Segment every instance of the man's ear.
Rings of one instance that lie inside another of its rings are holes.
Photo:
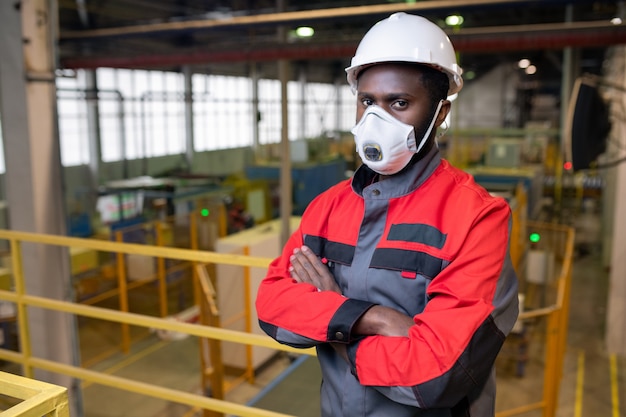
[[[451,109],[451,102],[448,100],[443,100],[440,111],[439,112],[436,121],[435,127],[439,127],[444,121],[449,113]]]

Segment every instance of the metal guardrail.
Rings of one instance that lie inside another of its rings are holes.
[[[30,356],[30,337],[27,324],[27,306],[36,307],[125,324],[184,333],[198,337],[265,347],[293,353],[315,355],[314,349],[299,350],[279,344],[269,337],[208,326],[179,322],[132,313],[50,299],[26,294],[21,259],[21,243],[27,242],[68,247],[78,247],[123,254],[133,254],[182,260],[199,264],[219,263],[249,267],[267,267],[272,259],[257,257],[197,251],[186,249],[170,248],[50,235],[5,230],[0,232],[0,239],[10,240],[15,286],[15,292],[7,291],[0,291],[0,299],[12,302],[17,305],[17,316],[21,353],[0,348],[0,359],[22,364],[24,376],[31,377],[35,368],[73,377],[86,381],[178,403],[192,407],[245,417],[288,417],[287,415],[256,408],[155,385],[139,382],[78,367]]]
[[[0,381],[2,381],[2,387],[0,391],[3,395],[17,399],[24,400],[4,411],[0,412],[0,417],[39,417],[44,416],[65,417],[69,417],[69,405],[67,392],[66,388],[0,371]]]
[[[35,368],[73,377],[86,381],[215,412],[247,417],[290,417],[283,414],[132,380],[31,356],[30,339],[27,323],[27,306],[37,307],[120,323],[184,333],[204,338],[265,347],[293,353],[315,355],[314,349],[294,349],[276,342],[269,337],[209,326],[178,322],[149,316],[45,298],[26,294],[21,259],[21,243],[27,242],[68,247],[78,247],[124,254],[133,254],[182,260],[200,264],[220,263],[248,267],[266,268],[271,260],[266,258],[151,246],[12,231],[0,230],[0,239],[10,240],[12,256],[15,291],[0,291],[0,299],[16,303],[21,353],[0,348],[0,359],[22,364],[24,376],[31,377]],[[528,227],[552,230],[558,235],[563,235],[557,249],[561,250],[562,266],[557,283],[557,298],[554,304],[538,310],[525,312],[520,317],[521,321],[542,315],[547,317],[545,355],[544,389],[542,400],[534,404],[497,413],[497,417],[508,417],[541,408],[545,417],[555,416],[566,341],[574,234],[572,227],[529,223]],[[5,381],[1,373],[0,381]],[[0,393],[5,389],[3,383]]]
[[[518,320],[525,321],[536,319],[545,319],[545,333],[543,383],[543,394],[540,401],[504,411],[496,413],[496,417],[506,417],[523,414],[535,410],[541,410],[544,417],[554,417],[556,414],[564,361],[568,328],[572,267],[574,251],[574,237],[575,233],[572,227],[561,225],[528,221],[527,226],[527,234],[538,233],[542,236],[541,241],[534,244],[537,249],[551,250],[557,259],[560,269],[554,278],[552,285],[554,292],[554,297],[549,304],[520,313]]]

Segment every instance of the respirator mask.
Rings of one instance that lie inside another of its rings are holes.
[[[416,140],[414,127],[404,123],[397,119],[377,105],[368,106],[361,118],[351,131],[355,138],[357,151],[364,164],[374,171],[382,175],[392,175],[402,170],[416,153],[420,151],[430,135],[435,124],[437,116],[444,101],[440,101],[429,125],[418,144]]]

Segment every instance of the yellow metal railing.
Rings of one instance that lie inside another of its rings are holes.
[[[266,258],[208,252],[96,240],[11,231],[0,231],[0,239],[10,240],[15,291],[0,291],[0,299],[15,303],[17,307],[17,318],[21,353],[0,348],[0,358],[22,365],[24,375],[32,378],[34,369],[40,369],[73,377],[86,381],[186,405],[192,407],[245,417],[286,417],[286,415],[217,399],[110,375],[32,356],[30,337],[28,326],[27,306],[36,307],[125,324],[184,333],[204,338],[264,347],[295,353],[314,355],[315,351],[311,349],[301,350],[278,344],[269,337],[213,327],[173,321],[144,315],[34,296],[25,293],[21,251],[21,242],[28,242],[68,247],[79,247],[124,254],[134,254],[167,258],[205,264],[219,263],[249,267],[257,267],[266,268],[271,260]]]
[[[543,395],[539,401],[496,413],[496,417],[506,417],[523,414],[535,410],[541,410],[544,417],[554,417],[557,411],[559,391],[565,354],[568,328],[570,290],[571,286],[572,266],[574,251],[574,228],[566,226],[528,221],[528,234],[535,232],[541,235],[542,241],[536,244],[542,249],[551,250],[558,262],[560,270],[556,276],[553,283],[545,285],[554,291],[554,296],[549,304],[523,312],[519,316],[519,320],[526,321],[537,319],[545,319],[544,365],[543,372]]]
[[[155,283],[157,284],[159,313],[161,317],[166,317],[170,312],[167,295],[168,287],[167,274],[178,272],[192,274],[192,264],[188,262],[180,262],[173,266],[167,266],[165,258],[156,258],[156,270],[140,277],[129,277],[130,265],[124,253],[117,253],[114,262],[106,262],[99,266],[101,276],[110,275],[108,282],[114,282],[116,285],[103,291],[99,291],[79,297],[82,304],[93,305],[113,298],[118,302],[120,311],[129,311],[129,294],[132,290]],[[202,224],[208,221],[214,223],[219,237],[226,237],[226,214],[223,205],[214,206],[212,217],[202,216],[199,211],[191,211],[185,219],[189,226],[180,229],[188,236],[183,247],[178,245],[182,239],[177,238],[175,231],[175,216],[169,216],[162,220],[154,220],[125,227],[117,230],[109,236],[104,236],[105,239],[111,238],[119,243],[130,243],[125,239],[125,235],[145,235],[145,242],[130,242],[145,245],[164,247],[173,247],[189,249],[200,249],[198,230]],[[120,350],[128,354],[132,341],[129,326],[122,324],[121,329],[121,337]]]
[[[114,242],[1,230],[0,239],[10,240],[15,291],[0,291],[0,299],[15,303],[17,307],[17,318],[21,351],[16,352],[0,348],[0,358],[22,365],[24,375],[32,379],[33,369],[40,369],[94,383],[206,410],[245,417],[287,417],[286,415],[178,390],[136,381],[32,356],[27,311],[28,306],[35,307],[124,324],[184,333],[202,338],[270,348],[294,353],[314,355],[314,349],[295,349],[277,343],[269,337],[215,327],[167,320],[163,318],[56,300],[26,294],[22,267],[21,244],[27,242],[68,247],[79,247],[121,254],[133,254],[174,259],[191,262],[196,265],[221,263],[246,267],[266,268],[271,260],[266,258],[173,248]],[[553,304],[525,312],[520,316],[520,320],[528,320],[537,317],[546,317],[544,384],[543,398],[539,402],[497,413],[498,417],[512,416],[532,410],[543,410],[544,417],[554,417],[556,410],[566,340],[574,233],[572,228],[555,225],[528,223],[529,230],[536,228],[550,231],[559,239],[555,244],[562,267],[556,283],[556,298]],[[4,380],[0,373],[0,382]]]
[[[43,416],[64,417],[69,417],[69,405],[67,392],[67,388],[30,379],[4,372],[0,372],[0,380],[2,383],[0,391],[2,394],[12,398],[22,400],[15,405],[0,413],[0,417],[39,417]]]

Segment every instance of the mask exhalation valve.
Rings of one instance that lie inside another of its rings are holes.
[[[382,152],[379,145],[375,144],[367,144],[363,146],[363,152],[365,157],[370,161],[378,161],[382,160]]]

